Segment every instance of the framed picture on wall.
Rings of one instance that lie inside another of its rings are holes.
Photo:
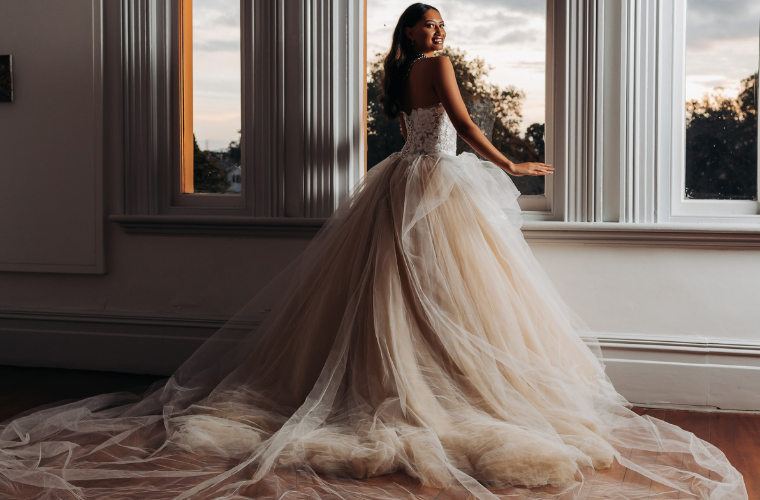
[[[12,64],[12,55],[0,55],[0,102],[13,102],[13,87]]]

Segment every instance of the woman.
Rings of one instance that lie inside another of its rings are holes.
[[[519,193],[507,175],[547,175],[553,167],[542,163],[515,164],[500,154],[471,121],[458,90],[450,61],[433,53],[443,47],[446,32],[439,10],[415,3],[401,15],[385,65],[383,106],[390,118],[399,115],[406,146],[374,167],[302,256],[197,351],[166,383],[155,386],[142,400],[128,394],[104,395],[20,417],[0,429],[0,498],[405,498],[413,475],[423,485],[484,499],[495,498],[493,488],[509,488],[501,494],[525,496],[512,486],[542,488],[541,498],[588,498],[590,483],[597,498],[643,499],[669,492],[682,498],[747,499],[742,478],[718,449],[673,425],[634,414],[603,373],[598,346],[580,340],[587,327],[565,304],[533,256],[520,231]],[[469,153],[455,156],[457,133],[488,161]],[[654,480],[622,485],[623,467]]]

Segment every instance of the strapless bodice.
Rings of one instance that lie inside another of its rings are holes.
[[[401,112],[400,118],[405,120],[407,132],[407,140],[401,152],[401,156],[414,155],[425,155],[445,153],[451,155],[456,155],[456,141],[457,133],[442,104],[440,103],[433,106],[414,109],[409,115]]]

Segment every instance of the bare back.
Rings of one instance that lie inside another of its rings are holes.
[[[432,58],[420,59],[413,63],[408,77],[404,82],[403,96],[401,100],[401,109],[408,116],[413,109],[428,107],[436,105],[441,102],[434,87],[432,75],[430,68]]]

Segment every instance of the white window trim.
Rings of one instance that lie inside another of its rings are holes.
[[[605,220],[604,201],[612,196],[605,171],[602,147],[605,133],[603,121],[605,107],[604,38],[605,9],[603,0],[588,1],[574,0],[547,0],[546,115],[546,161],[555,167],[555,174],[546,177],[545,197],[527,197],[522,204],[525,219],[530,222],[545,221],[598,222]]]
[[[673,27],[672,38],[666,41],[665,49],[672,51],[672,84],[670,96],[666,88],[662,89],[666,99],[670,99],[672,104],[671,111],[673,115],[671,136],[672,152],[672,164],[670,180],[670,212],[667,218],[668,222],[718,222],[728,224],[760,224],[760,205],[759,201],[743,200],[689,200],[684,198],[685,186],[685,76],[686,42],[686,0],[673,0],[669,9],[664,11],[665,17],[664,22],[670,22]]]
[[[675,35],[673,28],[679,6],[683,13],[684,0],[627,0],[618,3],[599,0],[585,3],[569,0],[564,14],[555,4],[554,33],[567,45],[554,41],[554,63],[546,70],[555,72],[553,97],[552,126],[547,110],[547,131],[554,134],[550,151],[558,171],[555,180],[553,220],[527,218],[522,230],[529,241],[540,243],[569,243],[626,246],[739,249],[760,248],[759,216],[715,214],[697,217],[674,214],[671,208],[674,157],[683,156],[683,94],[673,98],[674,90],[679,88],[675,76],[683,77],[683,37],[685,24],[681,26],[681,59],[674,63]]]
[[[240,194],[206,193],[183,193],[181,185],[181,122],[182,96],[180,92],[169,91],[166,95],[169,110],[169,123],[171,134],[166,148],[170,153],[168,157],[170,164],[168,175],[164,180],[168,184],[163,191],[169,195],[161,198],[159,205],[163,213],[172,214],[185,214],[222,212],[228,215],[234,214],[243,215],[249,212],[253,197],[253,183],[251,179],[255,170],[255,158],[251,156],[250,137],[250,120],[245,119],[251,115],[253,108],[251,104],[254,100],[252,78],[254,63],[252,55],[253,7],[248,1],[240,0],[240,21],[241,99],[240,103],[241,117],[241,137],[242,141],[241,160],[242,185]],[[175,0],[168,3],[168,8],[165,27],[166,31],[171,34],[167,47],[169,64],[167,68],[167,81],[171,82],[170,89],[178,89],[182,78],[180,62],[182,58],[180,34],[184,17],[182,10],[183,0]]]
[[[554,150],[553,141],[555,136],[554,125],[554,111],[553,104],[555,100],[554,59],[553,55],[556,39],[553,27],[555,22],[555,0],[546,0],[546,28],[545,97],[545,162],[554,165]],[[557,175],[545,176],[544,193],[540,195],[527,195],[518,197],[518,202],[526,220],[538,221],[543,220],[554,220],[558,217],[555,212],[554,193]]]
[[[555,33],[554,25],[560,20],[556,17],[562,14],[562,9],[557,13],[558,4],[563,3],[556,0],[546,0],[546,46],[545,79],[545,162],[557,167],[558,160],[555,150],[556,139],[558,130],[554,128],[557,123],[562,123],[561,116],[555,116],[556,91],[558,87],[555,83],[555,65],[561,63],[554,56],[557,44],[561,44],[563,35]],[[518,197],[518,201],[525,219],[531,221],[556,220],[562,216],[557,211],[557,205],[555,199],[555,186],[564,179],[564,175],[559,173],[561,169],[557,168],[557,174],[545,176],[544,193],[540,195],[527,195]],[[564,74],[560,70],[559,74]]]
[[[216,220],[231,233],[245,225],[252,235],[274,232],[272,219],[281,220],[283,235],[302,225],[300,219],[319,220],[329,216],[362,174],[363,140],[361,133],[363,83],[363,2],[318,0],[291,3],[285,0],[241,0],[241,24],[246,27],[241,37],[243,44],[243,191],[236,206],[185,206],[175,202],[176,192],[173,187],[178,159],[177,87],[178,0],[123,0],[123,73],[125,140],[124,188],[125,192],[124,214],[110,217],[131,232],[174,232],[179,223],[185,235],[196,225],[200,234],[208,234],[208,226]],[[197,195],[205,200],[233,198]]]

